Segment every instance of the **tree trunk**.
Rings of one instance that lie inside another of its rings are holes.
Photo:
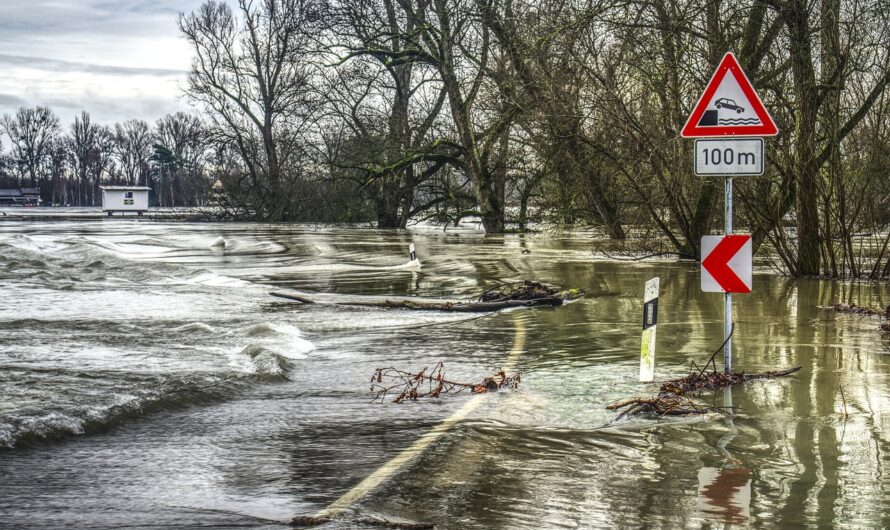
[[[821,242],[818,204],[819,188],[816,131],[819,101],[818,91],[813,63],[808,8],[805,0],[792,0],[785,14],[789,31],[791,65],[797,102],[793,171],[797,186],[796,201],[797,231],[798,239],[797,273],[801,275],[819,275]]]

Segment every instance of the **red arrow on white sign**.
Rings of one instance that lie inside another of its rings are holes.
[[[703,292],[746,293],[751,292],[752,284],[752,245],[751,236],[747,234],[738,234],[722,236],[702,236],[701,287]]]

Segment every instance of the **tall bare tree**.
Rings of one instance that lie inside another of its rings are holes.
[[[140,185],[148,185],[148,162],[152,152],[153,136],[149,125],[141,120],[129,120],[121,124],[115,124],[114,133],[114,151],[116,159],[120,166],[126,184],[131,186]]]
[[[180,15],[179,26],[194,51],[188,94],[206,106],[220,136],[224,137],[236,147],[244,165],[259,215],[271,219],[289,218],[292,201],[287,196],[296,191],[294,174],[301,151],[297,144],[308,97],[308,70],[305,60],[308,44],[306,36],[319,21],[319,8],[309,0],[264,0],[256,2],[239,0],[237,17],[226,3],[209,0],[193,13]]]
[[[198,204],[207,192],[209,184],[206,182],[204,166],[208,148],[208,132],[202,121],[195,116],[181,112],[165,116],[157,121],[155,128],[155,141],[152,158],[160,177],[157,188],[158,198],[162,198],[166,192],[170,206]]]
[[[31,108],[20,107],[14,116],[4,115],[0,125],[9,138],[12,146],[12,155],[15,162],[22,170],[23,174],[28,177],[30,185],[39,187],[44,201],[51,201],[51,185],[48,174],[39,170],[44,166],[45,159],[49,156],[49,152],[52,141],[60,132],[59,120],[52,110],[44,106],[39,106]]]

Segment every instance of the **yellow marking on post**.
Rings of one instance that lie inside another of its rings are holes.
[[[404,465],[420,454],[434,442],[440,438],[456,424],[461,421],[482,404],[485,394],[477,394],[445,420],[438,424],[397,455],[327,507],[315,514],[315,518],[333,518],[338,516],[390,477]],[[513,345],[503,367],[504,372],[512,371],[519,357],[525,351],[526,335],[525,323],[519,318],[515,318],[516,333]]]

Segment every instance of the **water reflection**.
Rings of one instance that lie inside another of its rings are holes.
[[[742,525],[746,525],[749,519],[751,496],[751,470],[745,467],[728,463],[726,467],[720,468],[705,467],[699,470],[698,479],[699,484],[696,508],[708,521],[720,523],[728,527]]]

